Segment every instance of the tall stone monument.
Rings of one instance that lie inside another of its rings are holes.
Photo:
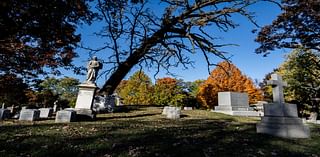
[[[287,85],[285,81],[284,83],[281,76],[277,74],[272,74],[271,79],[267,83],[272,86],[273,90],[272,89],[273,95],[273,103],[264,104],[264,117],[261,118],[261,123],[257,124],[256,129],[257,127],[257,133],[263,133],[281,137],[288,138],[307,138],[310,136],[310,132],[309,128],[302,123],[302,119],[298,118],[297,108],[296,104],[291,104],[285,103],[284,98],[283,91],[283,87]]]
[[[78,84],[79,90],[77,98],[75,108],[68,108],[63,111],[59,112],[61,113],[57,113],[56,120],[56,122],[67,122],[74,121],[74,117],[79,118],[84,116],[86,117],[95,118],[96,113],[92,110],[93,104],[94,99],[97,88],[96,83],[95,83],[98,73],[99,70],[102,69],[102,63],[101,63],[96,59],[98,58],[94,56],[88,63],[87,68],[87,77],[85,82],[79,85]],[[76,112],[76,116],[72,116],[72,112]],[[68,116],[60,116],[62,115],[66,115],[67,112]]]
[[[92,110],[93,100],[94,102],[95,93],[97,89],[97,87],[95,83],[98,73],[99,70],[102,69],[102,63],[101,63],[98,61],[96,56],[95,56],[88,62],[87,69],[87,75],[86,82],[79,85],[79,90],[76,102],[75,110],[77,113],[77,115],[86,115],[92,117],[90,118],[94,118],[95,115]]]

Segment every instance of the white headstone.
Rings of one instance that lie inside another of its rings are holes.
[[[60,110],[62,111],[58,111],[56,115],[55,122],[58,123],[66,123],[76,121],[76,111],[68,110]]]
[[[53,113],[53,109],[51,108],[42,108],[38,109],[40,110],[40,118],[47,118],[51,117]]]
[[[19,120],[24,121],[31,121],[38,120],[40,116],[40,111],[36,109],[23,109],[22,111],[21,109]]]

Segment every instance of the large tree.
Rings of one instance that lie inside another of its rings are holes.
[[[280,66],[280,72],[283,76],[284,80],[288,82],[288,86],[285,90],[286,100],[289,101],[293,101],[298,104],[299,110],[315,112],[319,113],[319,101],[316,101],[315,98],[320,98],[320,78],[319,80],[320,71],[317,67],[320,60],[320,56],[316,53],[310,50],[303,49],[299,48],[301,49],[296,49],[291,52],[287,57],[286,61]]]
[[[296,48],[301,47],[301,45],[305,48],[311,49],[319,51],[320,49],[320,4],[319,0],[282,0],[282,9],[283,11],[271,25],[264,26],[259,33],[256,41],[260,43],[260,47],[255,51],[258,53],[263,53],[266,55],[271,51],[275,49],[284,48]]]
[[[73,58],[78,55],[74,51],[78,42],[80,41],[80,35],[76,33],[77,25],[83,22],[90,22],[94,16],[91,12],[85,0],[7,0],[1,0],[0,5],[0,73],[9,73],[18,74],[26,78],[35,77],[39,74],[44,74],[49,73],[59,74],[58,67],[73,67],[74,71],[79,73],[79,68],[75,68],[71,63]]]
[[[230,91],[233,92],[244,92],[248,93],[249,99],[250,104],[254,103],[260,100],[262,100],[262,92],[256,87],[251,79],[241,73],[241,71],[234,65],[226,61],[222,61],[224,62],[219,63],[217,67],[212,71],[210,76],[208,78],[204,83],[200,85],[199,90],[198,96],[197,96],[200,102],[202,102],[203,107],[208,108],[212,108],[218,104],[218,92]]]
[[[220,48],[231,44],[221,43],[217,41],[218,37],[213,34],[206,33],[211,29],[217,29],[223,31],[227,31],[237,26],[232,19],[236,14],[246,17],[254,23],[251,14],[246,10],[248,6],[258,1],[254,0],[218,0],[162,0],[152,10],[150,1],[140,1],[140,3],[132,4],[125,0],[118,1],[98,0],[97,6],[100,16],[105,27],[96,34],[105,39],[105,45],[98,48],[87,48],[92,53],[96,53],[100,51],[107,52],[104,64],[111,64],[107,72],[108,79],[100,90],[108,94],[112,94],[116,87],[131,69],[136,65],[143,67],[154,68],[158,71],[162,68],[167,70],[174,66],[175,67],[180,65],[187,68],[193,62],[189,56],[197,52],[202,53],[207,62],[208,66],[214,65],[211,58],[216,57],[227,59],[224,53]]]

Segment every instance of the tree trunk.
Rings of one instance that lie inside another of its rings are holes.
[[[106,95],[112,95],[116,88],[120,83],[121,81],[134,66],[139,63],[140,59],[149,52],[150,48],[156,45],[159,41],[163,39],[165,31],[162,31],[166,28],[162,28],[155,33],[149,38],[146,39],[138,49],[123,62],[120,64],[116,70],[105,83],[101,89],[100,89],[99,93],[102,93]]]

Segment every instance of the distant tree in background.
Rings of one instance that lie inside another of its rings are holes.
[[[80,39],[80,35],[75,32],[78,25],[84,22],[89,23],[94,18],[94,14],[90,11],[88,6],[84,0],[37,0],[35,1],[31,0],[27,1],[23,0],[0,0],[0,74],[4,73],[19,74],[26,79],[33,78],[40,74],[46,74],[48,73],[57,74],[61,73],[56,69],[60,67],[71,68],[78,74],[81,70],[72,65],[72,59],[78,55],[74,51]]]
[[[287,56],[286,60],[280,67],[280,73],[283,75],[283,79],[288,82],[288,87],[285,88],[285,97],[287,101],[297,103],[300,111],[302,111],[307,114],[311,112],[315,112],[319,114],[319,100],[317,103],[313,98],[320,98],[320,70],[318,66],[320,62],[320,58],[319,54],[314,52],[315,51],[299,48],[294,50]]]
[[[222,61],[224,62],[219,63],[217,67],[213,70],[208,78],[204,83],[200,85],[199,92],[197,97],[200,102],[202,103],[203,107],[208,108],[212,108],[217,105],[218,101],[218,92],[230,91],[237,92],[247,92],[249,96],[249,103],[251,104],[256,102],[257,101],[262,100],[262,92],[256,87],[251,79],[241,73],[241,71],[234,65],[226,61]]]
[[[0,104],[1,106],[4,102],[6,107],[14,105],[17,106],[19,106],[23,104],[26,104],[27,102],[26,92],[28,91],[28,85],[25,83],[24,82],[22,78],[20,78],[13,74],[3,74],[5,75],[0,75]]]
[[[122,82],[126,85],[119,87],[118,86],[119,95],[122,99],[123,100],[122,102],[126,105],[148,105],[152,104],[152,98],[153,86],[150,78],[142,71],[137,71],[126,81]]]
[[[173,105],[171,103],[176,95],[179,94],[178,83],[178,82],[176,79],[168,77],[163,78],[157,79],[155,84],[154,89],[153,100],[155,105],[165,106],[169,105]]]
[[[275,49],[284,48],[296,48],[303,47],[308,49],[312,49],[316,51],[320,51],[320,5],[319,0],[281,0],[283,11],[271,25],[264,26],[260,31],[257,36],[256,41],[261,44],[259,48],[256,49],[256,53],[263,53],[266,55]],[[320,67],[319,63],[318,66]]]
[[[75,105],[78,91],[78,87],[77,87],[80,83],[78,79],[70,78],[71,77],[66,77],[59,79],[54,78],[52,77],[48,77],[39,84],[40,90],[39,88],[38,95],[41,100],[38,101],[38,103],[42,103],[43,105],[47,107],[49,106],[53,106],[53,103],[57,100],[61,101],[60,102],[60,106],[61,105],[65,107],[69,106],[70,107],[74,107]],[[63,103],[65,104],[61,104],[61,103]]]

